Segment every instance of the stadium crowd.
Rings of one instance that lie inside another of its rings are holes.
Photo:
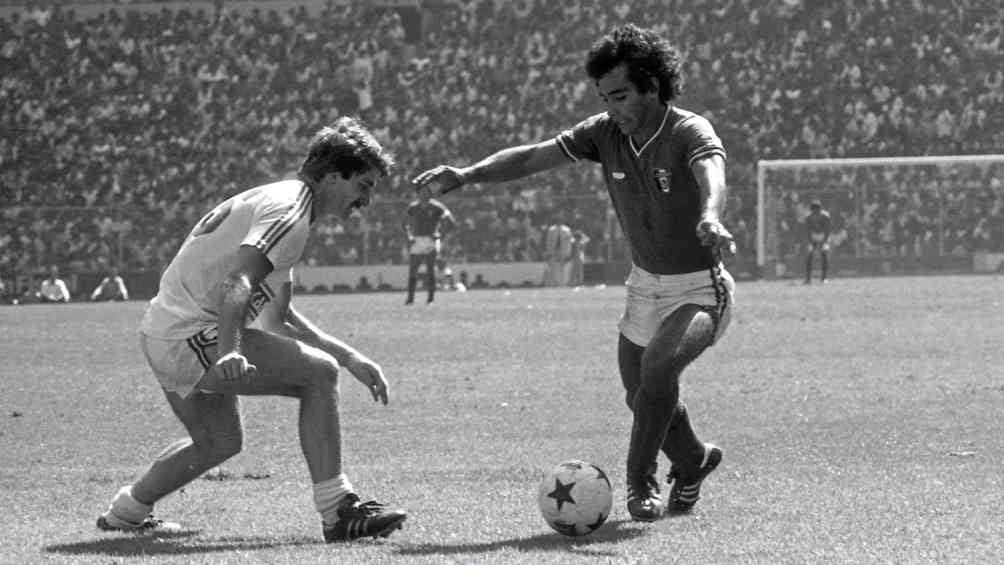
[[[121,5],[84,18],[70,8],[32,8],[0,19],[0,95],[5,100],[0,117],[0,275],[59,266],[65,271],[160,270],[194,222],[220,197],[295,171],[295,158],[314,129],[339,114],[359,114],[398,156],[399,169],[366,215],[341,223],[325,217],[306,255],[311,264],[400,263],[406,259],[402,219],[411,193],[409,175],[437,162],[468,162],[506,145],[545,139],[602,109],[581,68],[590,41],[618,22],[633,21],[655,26],[686,49],[686,89],[680,105],[709,117],[729,151],[730,219],[744,253],[754,250],[756,159],[1001,153],[1004,146],[1004,81],[1001,44],[1004,10],[996,0],[923,1],[831,0],[809,6],[802,0],[648,0],[607,2],[600,0],[444,0],[422,2],[420,32],[410,38],[400,9],[361,2],[330,3],[312,14],[305,8],[218,10],[209,2],[191,2],[189,9],[140,11]],[[856,254],[1003,251],[1004,198],[998,166],[933,176],[930,171],[881,169],[850,180],[856,191],[837,190],[826,204],[845,238],[836,249]],[[507,190],[471,188],[448,202],[460,224],[445,253],[453,262],[538,260],[541,236],[555,209],[565,209],[570,225],[589,234],[588,258],[612,258],[623,252],[596,167],[570,167],[507,185]],[[807,200],[798,184],[831,182],[810,174],[779,193],[778,231],[796,230]]]

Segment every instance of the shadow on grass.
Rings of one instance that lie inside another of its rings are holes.
[[[165,532],[154,535],[132,535],[103,538],[71,543],[49,545],[43,548],[44,552],[72,555],[98,554],[118,557],[161,555],[194,555],[218,552],[249,551],[282,547],[313,545],[319,543],[317,539],[305,538],[284,538],[256,536],[228,536],[213,538],[192,538],[199,534],[198,529],[193,531]]]
[[[398,554],[409,556],[476,554],[485,553],[505,549],[514,549],[528,551],[552,550],[599,557],[619,556],[619,552],[605,550],[591,546],[603,543],[616,542],[644,535],[646,531],[645,525],[629,520],[618,520],[609,522],[596,531],[586,536],[578,537],[570,537],[555,533],[548,533],[527,537],[481,543],[469,543],[447,544],[436,543],[405,545],[397,549]]]

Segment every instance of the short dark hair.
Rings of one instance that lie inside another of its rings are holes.
[[[647,93],[653,89],[651,78],[657,78],[659,101],[668,102],[683,92],[683,78],[681,72],[681,54],[669,41],[650,30],[641,28],[633,24],[627,24],[613,29],[594,43],[587,56],[586,73],[595,82],[621,64],[626,66],[628,80],[632,82],[640,93]]]
[[[341,117],[329,126],[325,126],[315,133],[309,143],[306,156],[298,171],[300,175],[313,180],[319,180],[329,173],[336,172],[345,178],[374,169],[384,176],[388,175],[394,163],[393,156],[383,148],[373,135],[356,117]]]

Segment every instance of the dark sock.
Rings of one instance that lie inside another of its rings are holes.
[[[673,411],[664,399],[650,399],[642,389],[635,395],[634,406],[634,415],[627,461],[627,475],[640,475],[655,474],[657,467],[657,459],[660,446],[664,443],[668,427]]]
[[[662,445],[662,450],[674,465],[680,469],[688,472],[697,469],[704,457],[704,445],[697,436],[690,421],[688,412],[684,403],[679,402],[671,420],[665,439]]]

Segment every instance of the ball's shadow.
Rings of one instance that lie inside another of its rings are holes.
[[[595,556],[618,556],[620,553],[591,546],[604,543],[621,541],[645,535],[646,531],[645,525],[625,519],[608,521],[604,526],[586,536],[570,537],[554,532],[550,532],[528,537],[522,537],[483,543],[469,543],[447,544],[436,543],[420,544],[403,544],[397,548],[396,553],[407,556],[478,554],[504,549],[535,550],[550,550],[577,553]]]
[[[257,536],[229,536],[210,538],[198,537],[200,530],[164,532],[153,535],[121,535],[70,543],[48,545],[42,548],[47,553],[70,555],[83,555],[94,554],[121,557],[160,555],[194,555],[220,552],[249,551],[282,547],[316,545],[320,542],[315,538],[281,538]]]

